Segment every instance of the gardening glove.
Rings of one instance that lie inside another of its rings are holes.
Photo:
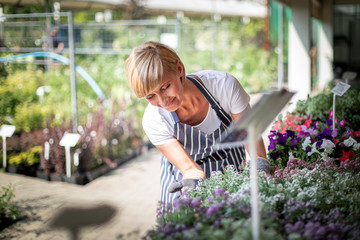
[[[258,164],[258,170],[262,170],[263,171],[267,174],[270,174],[270,165],[269,161],[264,158],[259,157],[257,158]]]
[[[169,186],[168,190],[170,193],[174,193],[181,190],[183,192],[189,193],[190,192],[194,190],[200,181],[204,181],[203,180],[202,178],[197,178],[195,179],[184,179],[178,182],[176,182]]]

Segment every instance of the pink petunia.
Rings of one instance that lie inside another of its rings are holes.
[[[345,123],[345,119],[342,119],[339,123],[340,127],[344,127]]]
[[[273,129],[277,131],[281,129],[281,122],[279,119],[274,125]]]
[[[332,118],[333,118],[333,110],[331,110],[329,114],[329,117]]]
[[[310,119],[308,120],[306,120],[304,124],[307,128],[309,128],[312,122],[312,120]]]

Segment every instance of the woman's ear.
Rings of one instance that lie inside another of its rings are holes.
[[[184,66],[182,62],[180,61],[182,60],[177,60],[177,73],[181,75],[185,74],[184,73]]]

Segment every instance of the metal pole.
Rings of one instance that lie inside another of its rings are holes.
[[[278,29],[278,87],[279,91],[283,86],[284,82],[284,75],[283,56],[283,8],[282,4],[278,4],[279,8],[278,15],[279,24]]]
[[[5,170],[7,165],[7,161],[6,157],[7,159],[6,152],[6,137],[4,136],[2,136],[3,144],[3,167]]]
[[[176,14],[176,21],[175,26],[177,38],[177,50],[180,56],[181,56],[181,42],[182,22],[182,18],[184,17],[184,13],[182,11],[178,11]]]
[[[76,87],[75,66],[75,58],[74,39],[73,28],[73,24],[72,11],[68,12],[68,37],[69,49],[70,69],[70,73],[71,93],[71,107],[73,116],[72,129],[74,133],[77,132],[77,91]]]
[[[66,158],[66,175],[69,179],[71,176],[71,159],[70,146],[65,146]]]
[[[335,110],[336,100],[335,102],[336,98],[336,94],[333,94],[333,131],[335,128]]]
[[[260,220],[259,214],[258,193],[258,176],[257,167],[258,169],[257,158],[256,148],[257,138],[257,132],[255,126],[251,125],[248,129],[249,130],[249,134],[250,156],[250,173],[251,195],[251,211],[252,233],[252,239],[255,240],[259,240]]]

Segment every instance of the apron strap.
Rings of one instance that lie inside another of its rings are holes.
[[[194,83],[198,88],[204,96],[209,102],[211,106],[215,111],[220,120],[228,126],[231,124],[232,120],[231,116],[227,113],[224,110],[219,103],[214,97],[208,90],[203,83],[199,80],[195,78],[190,76],[185,76]]]

